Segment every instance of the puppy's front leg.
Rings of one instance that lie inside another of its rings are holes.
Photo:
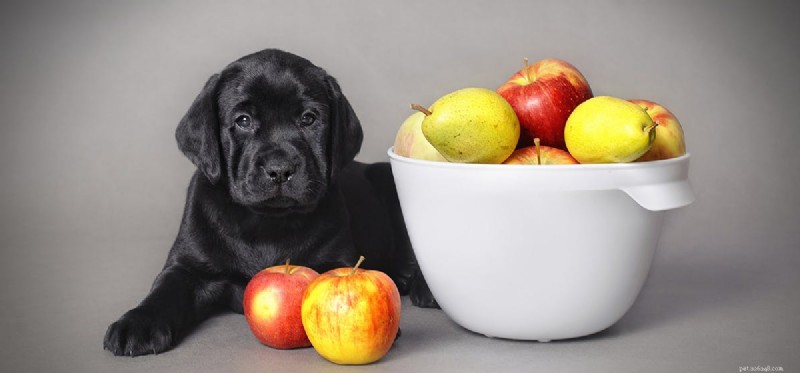
[[[150,292],[140,305],[124,314],[120,319],[109,326],[104,339],[104,348],[116,355],[134,356],[159,353],[169,349],[194,326],[214,312],[226,292],[225,283],[221,281],[204,279],[178,264],[167,267],[158,275]]]

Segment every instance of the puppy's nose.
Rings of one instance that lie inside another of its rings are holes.
[[[270,164],[264,167],[264,171],[271,182],[279,184],[291,180],[295,172],[295,167],[289,164],[283,163],[278,164]]]

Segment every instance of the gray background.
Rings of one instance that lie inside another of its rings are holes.
[[[193,168],[175,147],[173,129],[206,79],[236,57],[267,47],[283,48],[306,57],[336,76],[364,124],[365,140],[359,160],[381,162],[412,102],[428,104],[444,93],[467,86],[497,87],[520,67],[522,58],[560,57],[573,63],[585,74],[595,93],[654,100],[670,108],[682,120],[692,158],[690,177],[698,197],[694,205],[669,213],[650,276],[636,304],[617,325],[592,337],[546,344],[488,339],[461,329],[439,311],[414,309],[405,300],[402,339],[374,369],[402,371],[532,371],[690,371],[737,372],[744,366],[780,367],[787,371],[800,371],[800,273],[799,158],[797,154],[800,53],[795,40],[800,36],[797,2],[479,1],[198,2],[162,1],[138,2],[25,2],[0,5],[0,171],[0,371],[341,371],[310,350],[276,351],[260,346],[249,333],[242,315],[226,315],[210,320],[170,353],[133,359],[112,357],[100,344],[106,326],[144,297],[177,231],[187,183]]]

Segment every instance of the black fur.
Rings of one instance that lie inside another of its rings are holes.
[[[321,273],[333,268],[353,265],[360,254],[366,256],[364,267],[384,271],[393,278],[402,294],[410,293],[413,304],[435,308],[436,303],[422,278],[408,240],[389,165],[385,163],[363,164],[353,160],[360,149],[363,135],[359,120],[333,77],[303,58],[279,50],[269,49],[243,57],[209,79],[177,127],[176,136],[179,148],[198,168],[189,185],[182,223],[163,270],[157,277],[150,292],[140,304],[108,327],[103,346],[116,355],[134,356],[161,352],[170,349],[196,325],[213,314],[228,310],[241,313],[243,289],[251,277],[261,269],[291,260],[294,264],[309,266]]]

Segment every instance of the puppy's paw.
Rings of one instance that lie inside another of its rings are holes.
[[[171,348],[173,343],[173,331],[168,323],[136,307],[124,314],[120,319],[109,326],[104,338],[104,348],[117,356],[135,356],[160,353]]]
[[[408,295],[412,280],[411,276],[397,276],[392,278],[398,290],[401,295]]]
[[[430,292],[420,294],[412,290],[409,295],[411,301],[413,305],[422,308],[440,308],[438,303]]]
[[[409,297],[413,305],[423,308],[440,308],[421,273],[418,271],[410,287]]]

